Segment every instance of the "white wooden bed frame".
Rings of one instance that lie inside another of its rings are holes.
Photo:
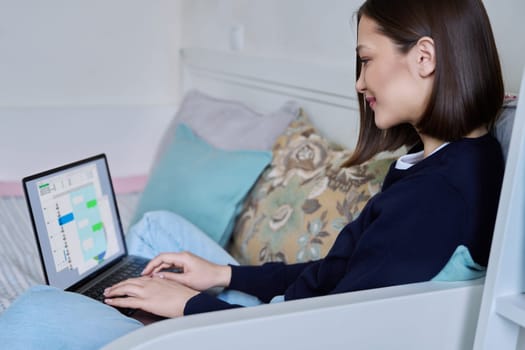
[[[504,266],[504,250],[514,249],[518,264],[524,265],[523,248],[524,224],[521,218],[518,223],[511,221],[525,214],[524,203],[525,193],[523,184],[517,187],[516,182],[525,181],[524,158],[524,110],[515,125],[508,161],[514,163],[506,173],[486,283],[482,280],[450,283],[427,282],[288,302],[191,316],[155,323],[127,335],[108,345],[105,349],[208,349],[212,348],[245,349],[290,348],[317,349],[327,346],[355,349],[472,349],[475,343],[476,349],[514,349],[525,321],[523,309],[516,307],[507,314],[493,306],[501,293],[501,270],[507,271],[505,292],[516,294],[523,292],[523,277],[512,277],[515,272],[524,275],[523,267]],[[298,101],[310,115],[312,120],[326,136],[349,147],[354,145],[358,128],[358,111],[355,96],[353,66],[335,68],[306,63],[290,62],[194,49],[182,50],[183,91],[196,88],[216,96],[240,100],[259,110],[273,109],[289,98]],[[506,320],[517,313],[517,327]],[[521,100],[525,100],[525,90],[521,88]],[[484,284],[490,292],[483,296]],[[504,343],[507,347],[493,346]]]

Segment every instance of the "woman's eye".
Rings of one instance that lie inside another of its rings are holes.
[[[367,64],[370,60],[367,58],[360,58],[360,61],[362,65],[367,65]]]

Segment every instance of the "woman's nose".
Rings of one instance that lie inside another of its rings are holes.
[[[361,72],[356,82],[356,88],[357,92],[362,93],[364,93],[366,89],[366,86],[362,72]]]

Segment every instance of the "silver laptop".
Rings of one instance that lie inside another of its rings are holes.
[[[138,276],[149,260],[144,258],[128,255],[122,227],[106,156],[102,154],[26,177],[22,180],[29,211],[43,267],[46,283],[64,290],[81,293],[99,300],[103,299],[103,289],[125,278]],[[133,310],[120,310],[130,315]]]

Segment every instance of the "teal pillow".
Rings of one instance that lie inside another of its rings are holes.
[[[477,279],[485,276],[486,268],[474,262],[467,247],[462,245],[459,245],[446,265],[431,281],[461,281]]]
[[[176,129],[174,138],[153,170],[139,202],[133,223],[138,221],[144,213],[154,210],[169,210],[182,216],[199,228],[224,247],[229,239],[233,229],[234,221],[244,198],[266,166],[270,163],[273,154],[268,151],[231,151],[215,148],[199,137],[185,124],[179,124]]]
[[[139,329],[144,326],[138,321],[125,316],[112,307],[77,293],[67,292],[48,286],[38,285],[26,290],[0,317],[0,336],[2,348],[15,350],[28,349],[99,349],[116,339],[135,330]]]

